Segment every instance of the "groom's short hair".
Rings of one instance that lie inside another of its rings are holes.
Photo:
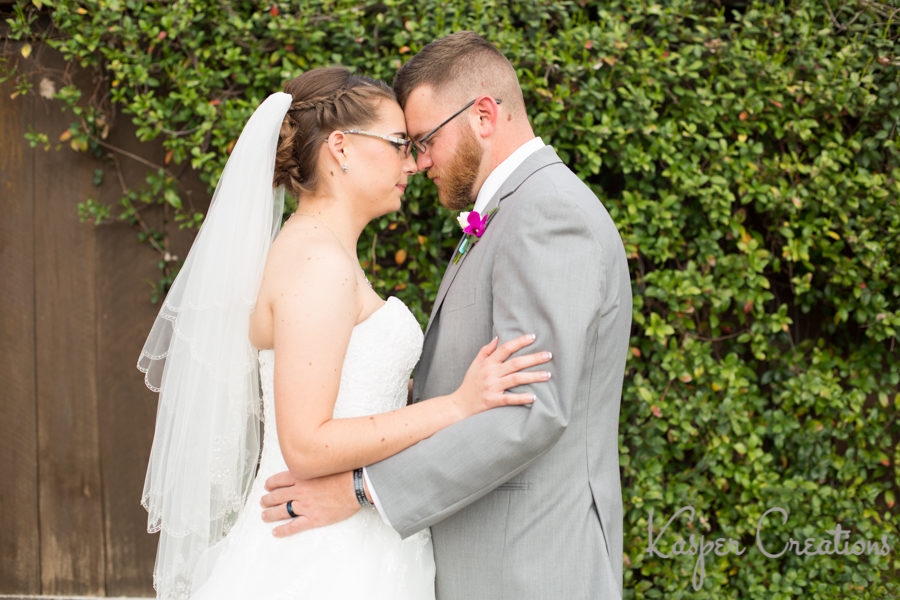
[[[461,31],[436,40],[428,44],[399,69],[393,81],[393,87],[401,107],[405,107],[406,102],[413,90],[424,85],[431,86],[438,95],[460,96],[459,102],[465,102],[481,94],[487,94],[503,100],[504,106],[509,112],[524,111],[524,102],[515,69],[506,57],[492,44],[472,31]]]

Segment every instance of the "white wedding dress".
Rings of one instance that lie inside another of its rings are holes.
[[[228,600],[324,599],[333,600],[434,600],[434,560],[429,530],[424,530],[404,540],[384,522],[374,509],[363,509],[345,521],[284,538],[272,536],[273,524],[262,522],[260,503],[267,477],[286,469],[276,432],[273,387],[274,351],[259,351],[260,379],[263,393],[265,428],[260,467],[248,498],[229,534],[201,559],[196,572],[210,575],[192,595],[193,599]],[[389,411],[406,405],[409,375],[420,355],[423,336],[417,321],[401,301],[392,297],[367,319],[353,329],[343,365],[339,392],[334,411],[334,418],[346,418]]]

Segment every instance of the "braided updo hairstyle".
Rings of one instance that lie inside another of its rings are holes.
[[[354,74],[344,67],[329,67],[308,71],[284,84],[284,91],[292,96],[293,101],[285,117],[281,127],[275,161],[274,186],[284,185],[285,191],[298,198],[303,194],[313,192],[317,185],[316,167],[319,153],[327,136],[333,131],[366,126],[377,118],[376,109],[379,101],[385,99],[395,102],[395,95],[389,86],[381,81]]]

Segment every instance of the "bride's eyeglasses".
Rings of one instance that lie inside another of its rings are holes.
[[[412,143],[410,139],[401,138],[374,133],[361,130],[352,129],[350,130],[343,130],[342,133],[347,134],[353,134],[366,136],[381,139],[391,144],[397,151],[402,153],[404,158],[409,156]]]

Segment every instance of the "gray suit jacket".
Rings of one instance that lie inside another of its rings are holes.
[[[526,333],[537,333],[537,343],[523,352],[546,348],[554,353],[551,381],[526,387],[538,397],[532,406],[505,407],[481,413],[443,430],[408,449],[366,469],[381,504],[393,526],[404,536],[431,525],[437,569],[437,591],[439,600],[547,599],[594,600],[619,597],[622,586],[622,508],[618,455],[618,417],[632,313],[631,287],[623,243],[609,215],[594,194],[564,165],[550,146],[533,153],[506,181],[486,209],[498,208],[480,241],[447,269],[438,293],[414,379],[413,401],[448,394],[457,388],[478,349],[499,334],[501,342]]]

